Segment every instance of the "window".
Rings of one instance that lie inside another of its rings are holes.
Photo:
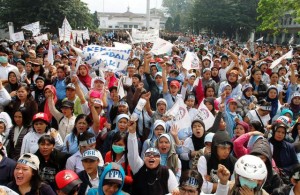
[[[129,25],[129,28],[132,28],[133,26],[134,25]]]
[[[119,28],[119,26],[115,26],[115,28]]]
[[[128,28],[128,25],[124,25],[124,28]]]
[[[108,25],[108,28],[112,28],[111,24],[109,27]]]
[[[138,28],[138,25],[134,25],[134,28]]]

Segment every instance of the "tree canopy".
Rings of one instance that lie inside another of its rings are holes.
[[[22,26],[33,22],[40,21],[40,24],[47,29],[47,31],[53,32],[57,32],[58,27],[62,26],[63,20],[66,16],[73,29],[82,29],[88,27],[89,29],[93,29],[97,28],[95,19],[85,3],[79,0],[50,0],[52,1],[44,0],[3,0],[0,9],[0,25],[5,28],[7,28],[7,22],[13,22],[16,30],[19,30]]]

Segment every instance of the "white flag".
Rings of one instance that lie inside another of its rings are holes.
[[[120,99],[123,99],[121,98],[125,97],[125,92],[123,87],[123,83],[122,79],[120,80],[119,81],[117,91]]]
[[[62,41],[62,40],[66,42],[66,41],[70,41],[70,37],[72,29],[67,19],[65,18],[62,25],[61,31],[59,31],[60,40]]]
[[[48,40],[48,38],[47,34],[45,34],[38,36],[34,37],[34,39],[37,43],[39,45],[41,41],[42,43],[42,40]]]
[[[294,36],[292,36],[289,41],[289,44],[292,44],[294,41]]]
[[[157,29],[150,29],[146,31],[141,31],[134,28],[132,30],[132,41],[133,39],[132,43],[135,44],[133,43],[150,42],[155,42],[155,40],[159,38],[159,30]]]
[[[132,37],[128,31],[126,31],[126,35],[127,33],[130,39],[131,43],[133,43],[133,41]]]
[[[256,40],[256,42],[263,41],[263,37],[264,39],[263,35],[262,37]]]
[[[186,52],[186,54],[183,64],[183,68],[187,69],[185,70],[195,69],[199,69],[199,65],[200,61],[197,55],[198,54],[196,54],[192,52]]]
[[[24,35],[23,31],[19,31],[21,32],[14,33],[10,35],[10,39],[14,41],[14,42],[17,41],[21,41],[26,39],[24,39]]]
[[[40,29],[41,31],[40,26],[40,22],[38,21],[33,23],[32,23],[21,27],[21,28],[26,30],[31,31],[33,36],[38,36],[36,35],[40,34]]]
[[[88,40],[90,39],[89,37],[89,33],[88,29],[84,30],[72,30],[73,39],[74,39],[75,41],[77,36],[77,41],[81,43],[83,43],[84,40]]]
[[[213,115],[205,105],[203,100],[199,106],[198,111],[199,111],[197,115],[196,114],[196,118],[200,119],[204,122],[205,126],[205,130],[207,130],[212,127],[215,120],[215,117]]]
[[[291,49],[291,50],[279,58],[272,62],[271,67],[270,65],[270,69],[272,69],[278,65],[283,59],[289,59],[293,58],[293,54],[291,53],[293,53],[293,49]]]
[[[50,63],[52,66],[54,61],[53,50],[52,45],[52,41],[50,40],[49,42],[48,55],[47,55],[49,63]]]
[[[191,120],[187,109],[186,106],[183,101],[182,98],[177,98],[176,102],[175,103],[171,109],[166,113],[167,116],[171,116],[174,124],[177,125],[179,129],[183,129],[188,128],[191,126]]]
[[[154,43],[152,48],[150,52],[151,52],[156,55],[159,55],[167,53],[171,51],[174,45],[171,43],[163,39],[159,38],[154,42]]]

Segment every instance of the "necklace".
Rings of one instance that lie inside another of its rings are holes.
[[[155,184],[155,182],[159,179],[157,178],[151,183],[152,182],[147,182],[147,184],[151,186]]]

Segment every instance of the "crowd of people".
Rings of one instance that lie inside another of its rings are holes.
[[[53,44],[54,62],[50,62],[48,57],[49,41],[45,40],[38,44],[30,40],[15,42],[1,41],[0,49],[0,194],[35,194],[82,195],[86,194],[117,195],[125,194],[142,195],[216,194],[223,195],[300,194],[300,48],[260,43],[247,43],[242,46],[236,41],[202,35],[191,35],[182,39],[174,40],[172,51],[158,56],[151,54],[152,43],[141,43],[132,45],[132,49],[126,70],[116,72],[114,68],[96,69],[83,61],[77,62],[77,55],[68,42],[61,41]],[[192,125],[186,128],[180,128],[168,112],[178,100],[184,101]],[[188,70],[182,67],[187,52],[194,52],[200,60],[197,68]],[[112,46],[113,35],[107,34],[100,41],[94,38],[83,43],[76,43],[76,47],[83,47],[96,42],[103,46]],[[199,117],[198,107],[203,102],[214,118],[211,127],[207,127],[208,122]],[[286,54],[292,48],[292,55],[281,60],[275,67],[270,67],[273,62]],[[137,113],[135,109],[142,98],[146,105]],[[125,97],[120,96],[120,85],[125,91]],[[128,43],[130,39],[117,39],[123,43]]]

